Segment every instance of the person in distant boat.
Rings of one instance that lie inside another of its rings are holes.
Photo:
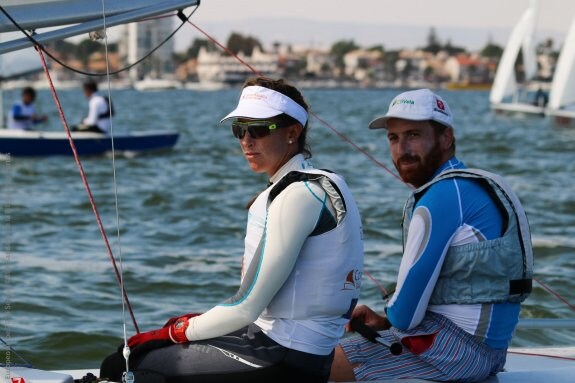
[[[357,336],[345,337],[336,349],[331,378],[335,381],[416,379],[469,382],[481,381],[502,370],[506,359],[506,351],[519,318],[520,304],[531,293],[533,260],[529,223],[517,196],[499,175],[476,169],[468,169],[455,155],[455,138],[452,112],[445,101],[427,88],[398,94],[391,102],[387,113],[368,124],[371,129],[385,128],[392,160],[403,181],[415,187],[404,208],[403,229],[404,246],[396,288],[383,313],[377,313],[365,305],[357,306],[351,318],[377,330],[382,340],[402,351],[399,355],[392,355],[391,349]]]
[[[8,120],[8,128],[18,130],[31,130],[37,124],[42,123],[47,121],[47,116],[43,115],[37,115],[35,110],[34,103],[36,96],[36,91],[31,87],[26,87],[22,89],[21,97],[21,101],[15,103],[12,107]]]
[[[327,382],[334,351],[358,299],[363,267],[363,245],[361,221],[357,206],[343,178],[335,173],[314,168],[308,159],[311,155],[306,143],[308,127],[308,106],[299,90],[283,81],[259,77],[245,82],[237,108],[220,121],[232,120],[231,129],[252,171],[267,174],[270,182],[249,206],[240,288],[235,295],[201,315],[186,315],[170,319],[163,328],[134,336],[127,341],[132,350],[130,365],[135,372],[136,383],[152,380],[171,382],[201,381],[222,382]],[[102,364],[100,376],[118,380],[125,368],[125,363],[120,352],[107,358]]]
[[[535,94],[533,105],[537,106],[544,107],[547,105],[548,101],[548,94],[541,88],[543,87],[539,87]]]
[[[110,127],[111,123],[110,118],[113,113],[113,108],[107,97],[102,96],[98,91],[98,85],[93,81],[88,81],[83,84],[83,90],[84,94],[89,101],[89,107],[88,116],[83,119],[82,123],[72,128],[73,131],[94,132],[108,134],[110,131]]]

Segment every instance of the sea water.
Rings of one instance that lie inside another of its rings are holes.
[[[154,92],[111,90],[116,112],[112,125],[116,132],[167,129],[180,131],[181,137],[175,149],[164,153],[116,158],[114,170],[111,157],[82,158],[82,162],[128,294],[140,330],[159,328],[167,318],[183,313],[204,311],[234,294],[239,284],[247,201],[266,187],[267,178],[251,172],[228,125],[218,123],[235,105],[240,89],[204,92],[185,90]],[[76,164],[70,156],[45,158],[12,158],[0,161],[2,258],[0,264],[3,279],[2,336],[29,362],[42,369],[97,368],[102,359],[122,344],[123,325],[126,321],[128,337],[135,332],[128,312],[123,313],[120,290]],[[439,91],[455,114],[456,155],[470,167],[479,167],[504,175],[522,200],[532,227],[536,277],[573,304],[575,287],[575,129],[556,127],[543,117],[513,118],[497,116],[489,110],[488,92]],[[361,209],[365,242],[365,269],[385,287],[394,284],[401,257],[401,213],[409,188],[313,117],[309,136],[315,167],[330,169],[344,175]],[[368,131],[369,120],[385,112],[390,101],[400,90],[304,89],[304,93],[314,113],[394,172],[384,130]],[[534,291],[522,308],[522,318],[573,318],[573,311],[534,282]],[[573,345],[575,341],[574,331],[548,330],[517,330],[512,346]],[[79,89],[58,91],[69,124],[77,124],[87,111],[87,103]],[[63,129],[49,91],[38,92],[37,112],[49,115],[48,131]],[[380,290],[370,279],[364,277],[361,302],[383,310]],[[5,109],[18,98],[18,90],[4,93]],[[11,363],[19,362],[13,354]]]

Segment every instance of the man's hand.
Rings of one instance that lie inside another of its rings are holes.
[[[351,319],[356,319],[360,321],[373,329],[377,331],[386,330],[392,326],[387,318],[378,314],[368,307],[364,305],[362,305],[355,308],[351,316]],[[346,331],[352,331],[348,323],[346,326]]]

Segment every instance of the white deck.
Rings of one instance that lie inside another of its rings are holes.
[[[504,372],[500,372],[497,376],[488,378],[484,383],[571,383],[575,381],[575,347],[559,347],[557,348],[536,348],[530,349],[524,348],[510,349]],[[10,371],[10,377],[23,377],[26,383],[73,383],[73,379],[80,379],[89,372],[97,376],[100,374],[98,369],[69,370],[55,371],[45,371],[20,367],[12,367]],[[381,383],[423,383],[428,381],[416,379],[403,379],[401,380],[393,380],[377,381]],[[0,374],[7,376],[7,370],[0,367]]]

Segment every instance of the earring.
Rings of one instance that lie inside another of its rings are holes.
[[[291,140],[289,140],[288,143],[291,144],[294,142]]]

